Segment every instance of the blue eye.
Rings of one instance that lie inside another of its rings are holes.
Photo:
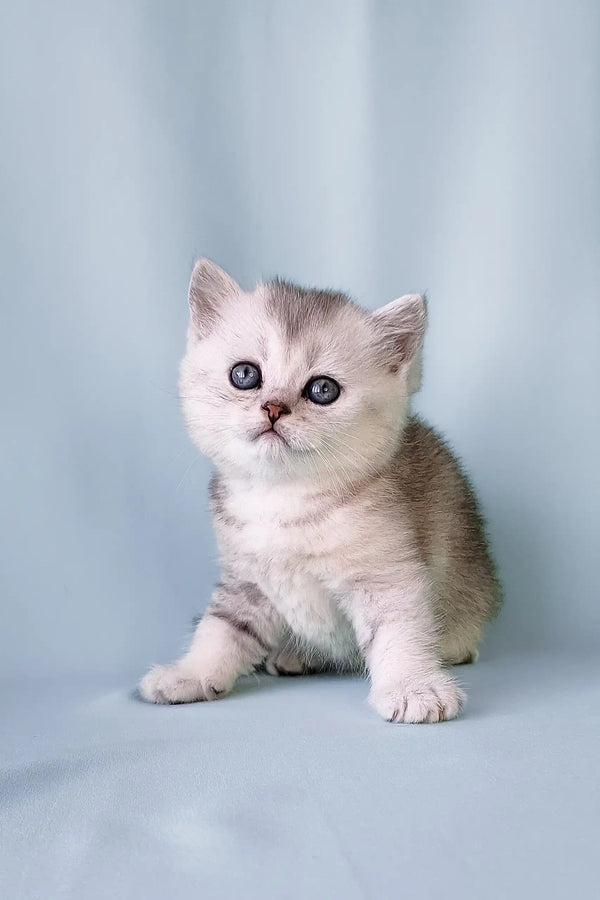
[[[320,405],[326,405],[335,401],[340,396],[340,388],[337,382],[331,378],[322,376],[312,379],[306,386],[303,393],[305,397],[314,403]]]
[[[239,362],[231,369],[230,376],[230,380],[235,387],[241,390],[246,390],[259,387],[261,383],[261,373],[259,367],[247,362]]]

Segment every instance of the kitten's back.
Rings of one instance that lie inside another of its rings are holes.
[[[436,611],[444,638],[443,656],[449,662],[469,661],[469,656],[474,656],[484,625],[498,613],[501,603],[501,589],[489,548],[484,523],[473,489],[460,463],[440,436],[417,417],[411,417],[406,425],[402,442],[394,459],[393,472],[403,508],[409,517],[419,552],[431,575]]]

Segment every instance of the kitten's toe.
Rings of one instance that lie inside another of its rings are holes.
[[[306,671],[304,663],[299,654],[292,650],[283,650],[266,661],[266,668],[269,673],[273,675],[300,675]]]
[[[376,711],[385,719],[392,722],[417,723],[434,723],[455,718],[460,712],[466,701],[466,695],[451,678],[441,671],[422,681],[409,681],[402,683],[395,689],[372,688],[369,700]]]
[[[154,666],[140,682],[139,688],[141,696],[147,701],[160,704],[179,704],[216,699],[226,693],[226,688],[216,685],[209,680],[202,681],[199,677],[194,677],[176,664],[164,666]]]

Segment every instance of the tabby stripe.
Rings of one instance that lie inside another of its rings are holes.
[[[237,630],[253,638],[265,653],[270,653],[271,647],[264,642],[248,622],[238,619],[236,616],[225,611],[211,610],[208,614],[225,621]]]

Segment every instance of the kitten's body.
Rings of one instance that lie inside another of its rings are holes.
[[[439,650],[443,661],[451,664],[472,661],[485,624],[495,610],[494,575],[486,554],[482,554],[482,527],[471,490],[456,463],[436,434],[416,419],[409,420],[397,452],[386,467],[345,488],[316,490],[314,485],[272,485],[245,480],[229,482],[216,474],[211,489],[214,523],[223,560],[229,560],[238,576],[258,586],[290,625],[289,641],[297,644],[303,655],[343,668],[356,668],[363,665],[350,615],[352,590],[364,571],[377,572],[378,580],[394,583],[404,560],[422,562],[430,585],[430,596],[439,626]],[[368,641],[376,622],[360,638]]]
[[[416,389],[425,311],[422,298],[404,298],[372,316],[338,295],[307,291],[277,282],[246,295],[213,264],[199,264],[191,288],[192,326],[181,381],[185,410],[193,438],[218,464],[211,488],[211,502],[224,574],[187,655],[173,666],[154,668],[142,682],[142,695],[157,702],[184,702],[215,697],[231,689],[237,677],[264,663],[270,672],[300,672],[318,668],[369,669],[372,681],[371,702],[384,717],[397,721],[436,721],[457,715],[464,697],[442,665],[473,661],[484,626],[498,608],[500,593],[473,493],[454,458],[435,433],[409,414],[409,395]],[[334,405],[313,410],[301,390],[307,380],[321,372],[340,378],[344,394]],[[265,382],[251,392],[226,389],[223,376],[236,361],[260,358]],[[262,434],[262,400],[273,396],[290,414]],[[355,376],[355,369],[362,370],[364,385]],[[199,384],[198,373],[212,385]],[[228,444],[221,441],[230,428]]]

